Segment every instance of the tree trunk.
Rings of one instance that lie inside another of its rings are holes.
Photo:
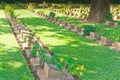
[[[91,0],[91,4],[90,11],[89,15],[87,19],[88,22],[101,22],[105,21],[105,17],[107,13],[108,15],[110,12],[110,4],[109,0]]]

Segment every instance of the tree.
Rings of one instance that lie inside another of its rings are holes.
[[[87,21],[92,22],[103,22],[105,20],[105,16],[110,13],[110,0],[91,0],[91,4],[89,16],[88,15]]]

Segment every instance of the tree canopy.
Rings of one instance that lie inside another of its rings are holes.
[[[5,2],[9,3],[20,2],[26,3],[31,2],[38,2],[42,3],[43,2],[56,3],[82,3],[87,4],[91,2],[91,0],[0,0],[1,3],[2,1]],[[112,4],[113,3],[116,4],[120,3],[120,0],[110,0]]]

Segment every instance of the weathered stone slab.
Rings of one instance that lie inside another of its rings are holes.
[[[36,73],[40,80],[47,80],[47,78],[43,69],[42,68],[38,68],[40,69],[37,69]]]
[[[51,22],[57,23],[58,21],[58,19],[57,18],[53,18],[55,19]]]
[[[118,24],[116,23],[114,23],[113,28],[118,28]]]
[[[24,50],[27,48],[27,49],[30,48],[27,43],[21,43],[23,51]]]
[[[30,54],[30,49],[29,48],[27,49],[26,47],[25,52],[26,58],[29,59],[32,57],[31,52]]]
[[[54,67],[56,66],[48,65],[46,62],[44,65],[44,70],[47,77],[54,77],[59,78],[63,76],[61,75],[63,75],[61,71],[59,71]]]
[[[90,35],[85,37],[92,40],[94,40],[98,39],[96,38],[96,34],[94,32],[90,32]]]
[[[40,61],[39,57],[31,57],[30,60],[30,62],[34,71],[38,71],[37,70],[40,66]]]
[[[30,34],[30,31],[23,29],[25,30],[22,29],[20,33],[26,34]]]
[[[64,27],[65,23],[64,21],[61,21],[60,25],[58,26],[63,27]]]
[[[26,42],[22,39],[24,38],[19,38],[18,41],[19,39],[19,43],[23,43]]]
[[[68,23],[65,27],[65,29],[66,29],[70,30],[72,25]]]
[[[110,46],[111,45],[110,41],[106,38],[107,37],[101,36],[101,39],[99,43],[105,46]]]
[[[114,48],[118,51],[120,51],[120,42],[115,42],[114,44]]]

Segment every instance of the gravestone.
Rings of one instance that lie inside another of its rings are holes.
[[[30,48],[27,43],[21,43],[22,49],[25,50],[26,48]]]
[[[85,35],[84,34],[84,29],[78,27],[77,30],[77,34],[79,34],[81,36]]]
[[[110,42],[106,37],[102,36],[101,35],[101,39],[99,43],[105,46],[110,46]]]
[[[118,24],[116,23],[114,23],[113,28],[118,28]]]
[[[94,32],[90,32],[90,35],[85,37],[92,40],[94,40],[98,39],[96,38],[96,34]]]
[[[28,48],[25,49],[25,54],[27,59],[30,59],[32,56],[30,52],[30,49]]]
[[[118,51],[120,51],[120,42],[115,42],[114,44],[114,48]]]
[[[70,30],[72,25],[68,23],[65,27],[65,29],[66,29]]]
[[[110,21],[106,21],[105,23],[106,25],[110,25]]]
[[[65,22],[63,20],[62,22],[61,20],[60,27],[64,27],[65,26]]]
[[[30,60],[30,62],[34,71],[38,71],[37,70],[40,66],[40,61],[39,57],[31,57]]]
[[[113,19],[116,20],[117,20],[117,16],[114,16]]]
[[[76,26],[72,29],[70,30],[74,32],[77,33],[78,29],[77,31],[77,26]]]
[[[57,17],[56,19],[55,17],[52,22],[57,23],[58,21]]]
[[[60,25],[62,21],[58,19],[59,20],[55,23],[59,25]]]

